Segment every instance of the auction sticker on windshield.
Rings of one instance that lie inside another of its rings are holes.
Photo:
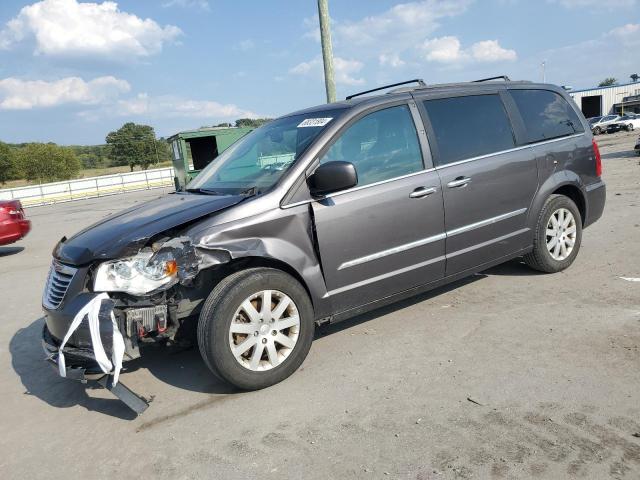
[[[321,127],[327,125],[332,119],[332,117],[328,118],[312,118],[306,119],[299,124],[297,128],[310,127]]]

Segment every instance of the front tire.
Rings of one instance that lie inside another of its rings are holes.
[[[524,256],[524,261],[533,269],[547,273],[556,273],[569,267],[575,259],[580,248],[582,231],[582,221],[580,213],[574,202],[568,197],[561,195],[551,195],[545,203],[538,218],[534,239],[534,247],[532,251]]]
[[[279,270],[267,268],[253,268],[235,273],[225,278],[213,289],[201,311],[198,326],[198,344],[204,362],[215,375],[243,390],[258,390],[280,382],[296,371],[308,354],[314,334],[314,315],[312,305],[306,290],[296,279]]]

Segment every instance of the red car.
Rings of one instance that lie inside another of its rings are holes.
[[[13,243],[25,237],[31,228],[31,222],[25,218],[24,210],[19,200],[0,200],[0,246]]]

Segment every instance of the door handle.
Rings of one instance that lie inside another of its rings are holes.
[[[414,190],[409,196],[411,198],[422,198],[432,194],[436,192],[436,188],[434,187],[419,187]]]
[[[447,182],[447,187],[452,188],[457,188],[466,186],[471,180],[471,178],[467,177],[459,177],[452,181],[448,183]]]

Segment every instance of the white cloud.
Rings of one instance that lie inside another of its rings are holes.
[[[379,55],[379,64],[382,66],[388,66],[394,68],[399,68],[405,65],[407,63],[401,59],[398,54],[392,53],[386,54],[384,53]]]
[[[365,83],[364,79],[357,76],[365,65],[361,61],[344,59],[340,57],[334,57],[334,71],[336,84],[349,85],[361,85]],[[300,75],[307,75],[311,74],[319,76],[323,74],[323,63],[320,56],[310,61],[300,63],[289,70],[289,74]]]
[[[0,80],[0,110],[26,110],[36,108],[52,107],[65,104],[95,105],[107,102],[130,90],[129,82],[110,76],[106,76],[87,81],[77,77],[69,77],[50,82],[39,80],[29,81],[11,77]]]
[[[243,40],[238,43],[236,48],[242,51],[248,51],[254,48],[255,44],[253,40],[249,39],[244,39],[246,40]]]
[[[485,40],[473,44],[470,49],[471,56],[474,60],[482,62],[516,61],[517,57],[516,51],[511,49],[506,49],[500,46],[498,40]]]
[[[288,73],[299,75],[305,75],[309,73],[314,70],[318,70],[319,66],[322,64],[321,59],[317,58],[313,60],[308,62],[302,62],[295,66],[290,69]]]
[[[594,86],[607,77],[616,77],[622,82],[628,81],[630,74],[637,73],[640,57],[640,23],[630,23],[613,29],[593,39],[555,49],[543,51],[519,64],[530,78],[539,78],[541,60],[545,59],[547,80],[560,85],[571,85],[576,88],[586,88]]]
[[[369,16],[355,22],[338,23],[335,28],[338,43],[342,46],[350,45],[361,46],[386,46],[387,52],[390,46],[396,45],[403,48],[423,39],[438,28],[440,19],[462,14],[473,0],[424,0],[398,4],[381,14]]]
[[[514,50],[506,49],[500,46],[498,40],[487,40],[474,43],[467,49],[463,49],[458,38],[454,36],[446,36],[437,38],[425,40],[419,48],[424,54],[425,59],[429,61],[450,64],[456,64],[472,62],[487,63],[505,61],[513,61],[517,59],[517,55]]]
[[[444,63],[456,62],[464,59],[465,54],[462,52],[460,42],[457,37],[451,36],[442,37],[428,40],[425,40],[421,47],[425,54],[425,58],[429,61],[434,61]]]
[[[364,65],[362,62],[355,60],[348,60],[337,57],[334,60],[334,66],[336,81],[337,84],[352,85],[361,85],[365,83],[364,79],[355,77],[362,69]]]
[[[623,26],[615,28],[606,34],[607,37],[613,37],[617,40],[621,42],[623,46],[627,47],[636,46],[640,46],[640,24],[632,24],[630,23]]]
[[[145,57],[160,52],[164,43],[173,41],[182,33],[179,28],[169,25],[163,27],[150,18],[144,19],[119,10],[117,3],[110,1],[99,3],[80,3],[76,0],[43,0],[22,8],[16,17],[9,21],[0,32],[0,49],[9,49],[15,44],[31,37],[35,38],[35,54],[48,55],[90,57],[100,56],[114,58]]]
[[[205,11],[210,11],[210,5],[208,0],[168,0],[161,5],[165,8],[175,7],[192,8],[196,8]]]
[[[234,104],[223,104],[209,100],[195,100],[174,96],[161,96],[153,97],[143,93],[133,98],[120,100],[116,103],[115,108],[108,108],[107,114],[115,116],[136,116],[148,118],[206,118],[214,120],[233,120],[239,118],[257,118],[261,116],[249,110],[242,109]]]
[[[442,20],[462,14],[474,0],[420,0],[396,4],[392,7],[379,13],[367,16],[355,21],[341,21],[331,18],[334,49],[341,58],[357,58],[363,62],[376,61],[384,67],[399,68],[409,62],[413,63],[411,57],[416,55],[409,53],[415,45],[421,42],[430,34],[438,29]],[[317,16],[303,19],[307,32],[302,36],[320,42],[320,37]]]
[[[572,9],[581,8],[588,8],[601,10],[602,9],[610,9],[633,7],[638,3],[637,0],[610,0],[606,1],[598,0],[548,0],[549,3],[557,3],[566,8]]]

